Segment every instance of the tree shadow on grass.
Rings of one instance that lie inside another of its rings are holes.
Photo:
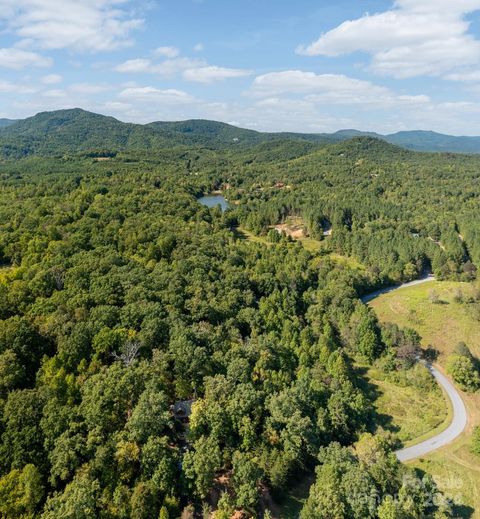
[[[356,366],[355,369],[355,373],[356,383],[368,400],[373,403],[381,396],[381,394],[377,386],[370,381],[367,376],[368,368],[362,366],[360,367]],[[367,424],[367,428],[368,432],[375,433],[380,428],[393,433],[399,433],[400,428],[392,423],[394,419],[389,415],[380,413],[374,408],[372,408]]]
[[[468,505],[463,504],[459,503],[451,503],[451,517],[455,519],[470,519],[474,517],[475,509]],[[414,469],[418,477],[422,478],[430,474],[425,470],[418,468]]]
[[[452,517],[457,518],[465,519],[469,519],[472,518],[475,511],[473,508],[467,505],[460,505],[454,504],[452,508]]]

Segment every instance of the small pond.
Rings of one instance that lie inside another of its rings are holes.
[[[210,208],[220,205],[223,212],[229,208],[229,204],[222,195],[208,195],[200,198],[198,200],[199,203]]]

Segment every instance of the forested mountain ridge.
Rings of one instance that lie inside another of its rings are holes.
[[[373,132],[364,132],[356,130],[341,130],[331,135],[332,138],[336,138],[342,140],[361,136],[374,137],[395,145],[403,147],[414,151],[435,152],[468,153],[480,153],[480,137],[472,136],[456,136],[446,135],[431,131],[414,130],[412,131],[401,131],[396,133],[383,135]]]
[[[78,109],[72,109],[53,112],[42,112],[30,118],[16,122],[0,131],[0,145],[4,155],[18,157],[32,155],[57,155],[65,153],[85,152],[94,150],[112,152],[130,148],[144,150],[158,146],[174,145],[174,141],[168,138],[168,134],[159,133],[150,128],[135,124],[123,123],[111,117],[95,114]]]
[[[18,121],[15,120],[9,119],[4,118],[0,118],[0,129],[11,125]]]
[[[472,136],[455,136],[445,135],[430,131],[404,131],[393,134],[381,136],[388,142],[414,150],[419,151],[456,152],[457,153],[480,153],[480,137]]]
[[[64,153],[87,152],[99,152],[104,151],[108,153],[130,150],[145,151],[178,146],[220,148],[253,146],[263,143],[285,141],[331,143],[328,137],[296,134],[270,134],[241,129],[226,124],[209,121],[188,121],[181,123],[153,123],[146,125],[124,123],[114,118],[92,113],[79,109],[70,109],[51,112],[43,112],[0,129],[0,148],[5,156],[21,157],[31,155],[56,155]]]
[[[243,148],[271,142],[299,142],[324,145],[346,140],[355,137],[374,137],[405,148],[420,151],[471,153],[480,153],[480,137],[456,137],[425,131],[409,131],[386,135],[355,130],[342,130],[332,134],[306,134],[290,132],[268,133],[240,128],[224,123],[205,120],[194,120],[175,122],[153,122],[145,125],[128,123],[124,123],[114,118],[92,113],[79,109],[70,109],[51,112],[43,112],[23,120],[0,120],[0,148],[2,155],[17,157],[32,155],[51,155],[65,153],[100,151],[153,150],[164,147],[189,146],[207,147],[212,149]]]

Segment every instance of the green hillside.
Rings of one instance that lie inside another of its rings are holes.
[[[190,121],[172,122],[155,122],[148,125],[147,126],[172,132],[176,132],[189,137],[194,141],[205,144],[210,144],[215,143],[218,145],[235,146],[239,147],[271,142],[282,142],[289,141],[319,143],[332,143],[336,141],[335,137],[324,134],[306,134],[290,132],[268,133],[245,129],[219,122],[206,120],[188,120]]]
[[[129,150],[154,150],[181,146],[196,147],[206,147],[212,149],[237,149],[244,150],[263,144],[284,147],[293,142],[292,148],[285,156],[296,157],[298,148],[313,149],[305,144],[321,146],[344,141],[357,137],[376,138],[409,150],[439,152],[480,153],[480,137],[457,137],[422,131],[401,132],[385,136],[371,132],[364,132],[356,130],[342,130],[332,134],[306,134],[290,132],[269,133],[240,128],[225,123],[205,120],[192,120],[176,122],[154,122],[145,125],[122,122],[114,118],[77,109],[69,109],[50,112],[43,112],[23,120],[0,119],[0,149],[3,156],[19,157],[31,155],[52,155],[66,153],[101,151],[115,152]]]
[[[113,151],[129,149],[148,149],[160,145],[174,145],[174,140],[167,135],[144,126],[140,125],[124,123],[113,118],[76,109],[44,112],[11,125],[0,132],[0,144],[4,155],[22,156],[35,154],[48,155],[95,150],[106,150]]]
[[[0,129],[3,128],[5,128],[17,122],[16,120],[8,119],[4,118],[0,118]]]
[[[205,120],[188,120],[190,121],[172,122],[152,122],[146,126],[157,130],[166,131],[180,135],[204,143],[214,140],[219,143],[232,145],[251,144],[258,144],[268,140],[264,134],[251,130],[243,129],[224,123]]]
[[[79,109],[72,109],[40,113],[27,119],[15,122],[0,129],[0,148],[4,156],[21,157],[31,155],[56,155],[66,153],[91,152],[113,152],[129,150],[156,150],[160,148],[170,148],[179,146],[206,147],[213,149],[238,148],[243,149],[262,144],[285,147],[287,142],[293,142],[293,150],[298,149],[298,143],[304,143],[299,148],[308,149],[307,143],[329,143],[329,139],[319,136],[305,136],[298,134],[268,134],[238,128],[222,123],[198,120],[182,122],[158,122],[145,125],[124,123],[114,118],[92,113]],[[296,156],[297,152],[293,151],[288,156]]]
[[[429,131],[406,131],[388,135],[384,137],[388,142],[414,150],[419,151],[454,152],[458,153],[480,153],[480,137],[468,137],[464,136],[460,137],[445,135]]]

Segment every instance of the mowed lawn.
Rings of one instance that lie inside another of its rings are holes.
[[[460,291],[466,296],[473,293],[473,287],[468,283],[431,281],[427,283],[401,289],[381,296],[369,304],[375,310],[380,321],[385,322],[394,322],[400,326],[414,328],[422,337],[422,346],[426,347],[431,346],[439,351],[438,363],[441,368],[445,369],[447,357],[461,340],[469,346],[473,354],[480,357],[480,324],[473,304],[455,302],[455,296]],[[413,465],[432,474],[441,488],[460,505],[456,511],[456,517],[465,517],[480,518],[480,458],[471,453],[469,447],[473,427],[480,424],[480,394],[471,395],[463,394],[468,409],[469,421],[466,433],[452,444],[422,459],[415,461]],[[398,414],[397,408],[392,405],[392,415]],[[392,394],[391,399],[397,399],[398,395]]]

